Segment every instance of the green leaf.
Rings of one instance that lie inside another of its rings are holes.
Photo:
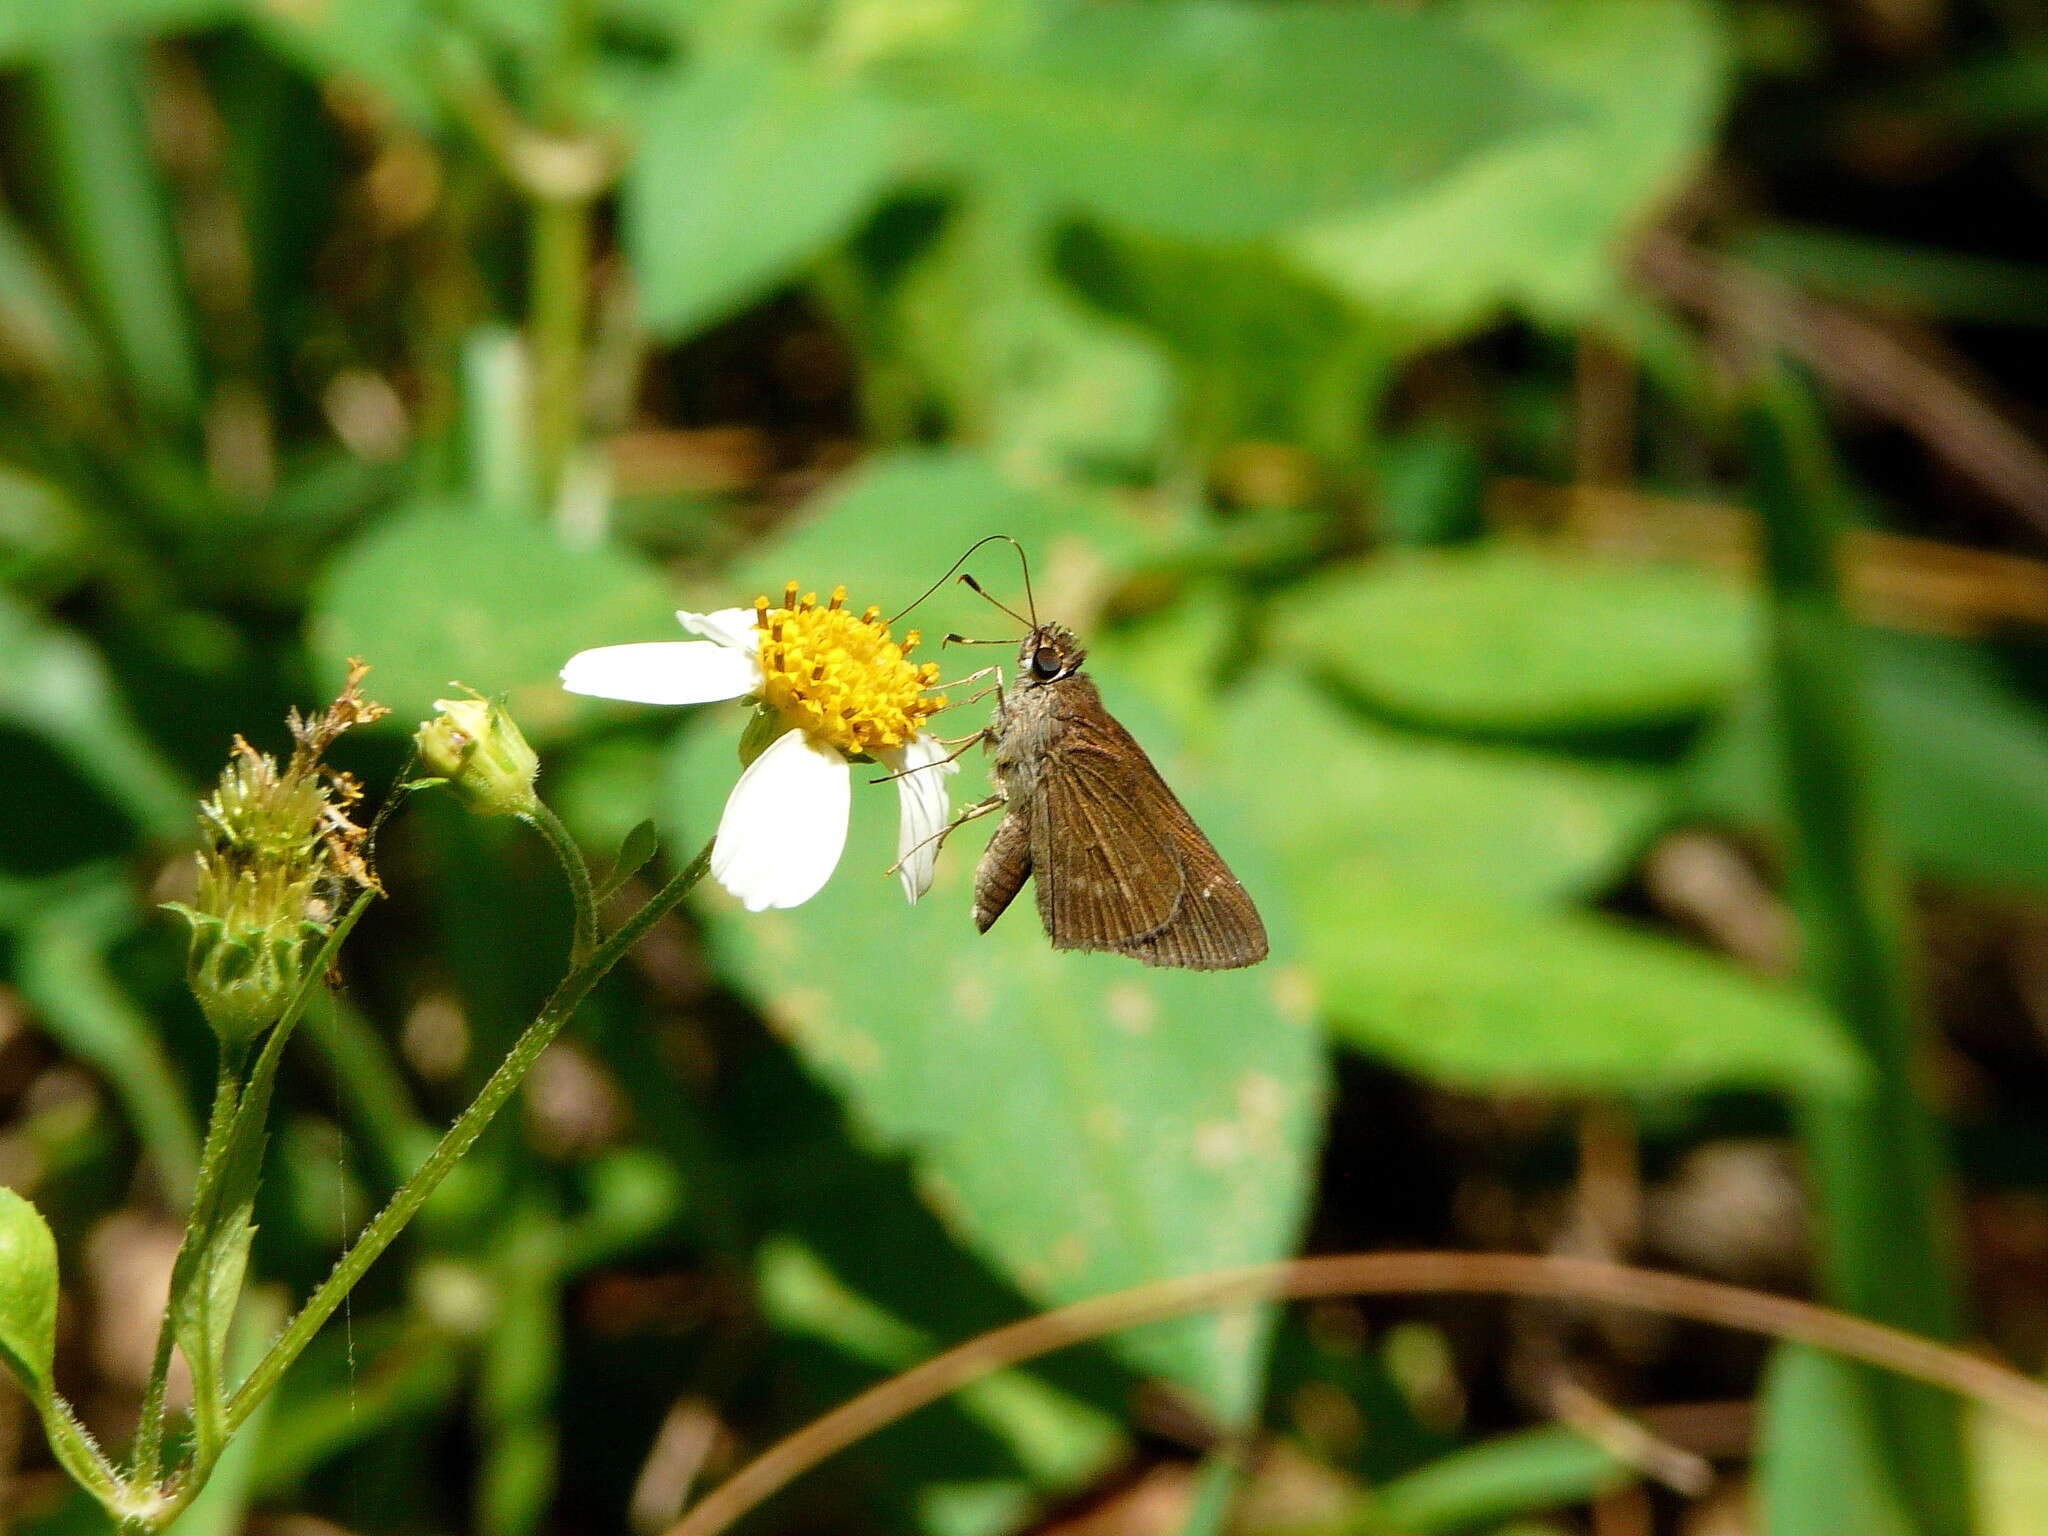
[[[1461,1531],[1517,1516],[1581,1504],[1630,1480],[1635,1474],[1624,1462],[1571,1429],[1559,1426],[1502,1436],[1445,1455],[1374,1490],[1360,1519],[1340,1528],[1365,1533],[1400,1533],[1405,1536]]]
[[[0,66],[34,61],[87,40],[112,36],[136,37],[215,24],[228,18],[238,9],[242,0],[81,0],[67,4],[45,4],[30,0],[0,6]]]
[[[1289,595],[1279,608],[1279,637],[1285,647],[1320,664],[1373,708],[1416,722],[1471,732],[1553,734],[1670,724],[1691,719],[1720,704],[1749,673],[1755,649],[1755,609],[1735,584],[1696,570],[1625,563],[1498,542],[1449,550],[1408,552],[1331,574]]]
[[[1602,310],[1624,287],[1620,254],[1628,236],[1689,179],[1712,144],[1730,70],[1714,9],[1700,0],[1557,0],[1535,7],[1516,0],[1466,0],[1447,9],[1467,36],[1490,45],[1574,110],[1484,148],[1440,179],[1402,198],[1325,222],[1288,239],[1291,254],[1362,304],[1434,336],[1479,326],[1510,305],[1552,324],[1573,325]]]
[[[967,914],[969,874],[986,820],[948,844],[934,890],[914,909],[882,872],[894,857],[895,791],[857,785],[852,836],[839,872],[821,895],[797,910],[749,915],[708,885],[701,894],[720,969],[762,1010],[880,1148],[908,1155],[925,1196],[964,1244],[1045,1305],[1162,1277],[1278,1257],[1293,1248],[1311,1181],[1325,1067],[1296,970],[1286,962],[1285,911],[1268,904],[1281,958],[1248,972],[1200,974],[1151,971],[1118,957],[1053,952],[1026,899],[986,936],[976,937]],[[1233,1418],[1253,1400],[1261,1330],[1239,1317],[1160,1325],[1114,1341],[1137,1364],[1184,1382]],[[1175,756],[1132,690],[1105,676],[1104,689],[1262,899],[1278,897],[1251,844],[1220,815],[1201,764]],[[737,770],[730,735],[698,731],[683,743],[671,789],[672,823],[690,841],[710,829]]]
[[[985,446],[993,456],[1022,475],[1055,475],[1063,470],[1148,465],[1158,453],[1168,426],[1173,382],[1165,356],[1145,338],[1084,308],[1052,274],[1048,249],[1053,225],[1035,201],[990,189],[970,196],[905,276],[898,299],[902,341],[951,414],[954,434]]]
[[[1064,1300],[1159,1276],[1277,1256],[1291,1249],[1307,1186],[1323,1081],[1321,1042],[1301,1011],[1301,979],[1285,962],[1284,912],[1271,910],[1283,957],[1253,971],[1213,976],[1151,971],[1114,957],[1054,954],[1026,902],[983,938],[966,918],[968,871],[989,822],[967,829],[940,860],[940,885],[915,909],[881,872],[894,860],[896,791],[857,786],[852,838],[838,874],[821,896],[796,911],[746,915],[708,885],[701,893],[722,970],[775,1022],[878,1146],[910,1155],[921,1189],[965,1245],[1041,1303]],[[853,603],[907,604],[983,535],[1011,531],[1029,543],[1041,615],[1081,619],[1146,543],[1141,526],[1107,501],[1021,489],[974,454],[914,451],[882,456],[722,580],[705,602],[741,603],[792,578],[821,589],[844,581]],[[1257,1374],[1259,1328],[1207,1318],[1140,1332],[1118,1346],[1147,1369],[1173,1374],[1233,1414],[1248,1402]],[[711,829],[736,773],[736,728],[690,732],[677,756],[668,799],[671,834],[693,844]],[[1279,885],[1256,866],[1256,846],[1213,814],[1213,765],[1174,759],[1141,694],[1107,673],[1104,689],[1263,899]],[[925,632],[1015,635],[1016,623],[949,583],[915,617]],[[1023,600],[1011,550],[991,546],[968,566],[999,597]],[[954,781],[956,802],[979,796],[977,764]],[[965,669],[1010,657],[994,646],[949,662]]]
[[[0,1359],[40,1409],[51,1400],[58,1283],[58,1263],[53,1236],[34,1204],[15,1191],[0,1185]]]
[[[435,35],[436,12],[426,0],[322,0],[318,5],[279,4],[274,0],[244,0],[250,25],[279,52],[321,79],[339,78],[359,88],[366,86],[396,106],[415,127],[432,127],[440,116],[432,68],[441,39]]]
[[[1062,273],[1106,314],[1156,333],[1184,366],[1179,402],[1197,444],[1212,449],[1243,440],[1302,439],[1342,460],[1360,452],[1358,416],[1379,387],[1392,354],[1384,334],[1329,286],[1304,274],[1266,245],[1220,246],[1163,238],[1126,230],[1101,231],[1079,226],[1068,231],[1057,252]]]
[[[1901,849],[1920,870],[1957,882],[1988,887],[2048,888],[2048,731],[2039,708],[2006,683],[1982,653],[1956,642],[1871,630],[1863,635],[1875,747],[1883,779],[1880,806]],[[1783,824],[1768,708],[1762,694],[1750,694],[1724,717],[1691,766],[1690,797],[1700,812],[1755,827]]]
[[[1969,1435],[1976,1472],[1977,1511],[1983,1536],[2048,1536],[2048,1456],[2043,1456],[2040,1436],[2010,1419],[1974,1404]]]
[[[653,819],[643,819],[630,829],[623,840],[619,852],[611,870],[597,890],[594,898],[600,906],[613,895],[651,860],[659,850],[659,834]]]
[[[889,106],[863,88],[796,61],[752,52],[704,57],[680,72],[648,103],[641,149],[632,163],[624,191],[626,235],[648,324],[663,336],[682,336],[722,317],[797,272],[804,262],[843,237],[872,206],[890,177],[895,128]]]
[[[200,1139],[176,1069],[160,1031],[115,978],[109,953],[135,931],[138,907],[125,870],[96,865],[43,881],[0,881],[0,925],[15,930],[15,983],[35,1008],[42,1026],[67,1052],[103,1073],[168,1191],[181,1202],[190,1195],[197,1165]]]
[[[1325,891],[1363,882],[1538,906],[1594,894],[1613,880],[1663,817],[1669,776],[1633,766],[1611,766],[1565,756],[1409,734],[1351,714],[1293,674],[1272,668],[1229,699],[1220,726],[1224,741],[1274,743],[1292,761],[1311,765],[1318,793],[1305,797],[1298,775],[1276,772],[1266,755],[1243,751],[1232,757],[1237,798],[1280,857],[1303,906],[1312,905]]]
[[[1713,956],[1591,914],[1536,914],[1489,902],[1431,896],[1413,885],[1357,881],[1325,887],[1302,911],[1321,999],[1339,1039],[1434,1079],[1488,1089],[1646,1093],[1741,1085],[1815,1094],[1845,1095],[1861,1085],[1861,1061],[1830,1015],[1804,992],[1748,974]]]
[[[576,703],[558,687],[559,668],[577,650],[615,642],[681,638],[666,585],[654,572],[610,548],[568,548],[538,524],[514,519],[495,519],[432,505],[402,510],[370,529],[329,564],[316,592],[309,624],[309,644],[331,668],[358,654],[374,666],[369,690],[393,709],[390,724],[409,730],[432,713],[432,703],[458,681],[489,695],[509,694],[508,708],[528,737],[537,741],[559,733],[575,718]]]
[[[39,736],[63,753],[81,774],[109,795],[144,832],[162,839],[181,839],[189,833],[194,808],[185,786],[129,714],[99,656],[75,633],[44,621],[6,593],[0,591],[0,716]]]
[[[193,1260],[190,1279],[171,1300],[170,1311],[174,1336],[187,1361],[208,1363],[195,1369],[195,1380],[210,1372],[215,1383],[223,1381],[230,1330],[241,1292],[256,1228],[251,1219],[253,1185],[249,1200],[239,1201],[219,1219]]]
[[[958,1408],[1000,1441],[1025,1477],[954,1484],[949,1495],[956,1504],[973,1488],[985,1502],[1006,1494],[1014,1505],[1045,1491],[1070,1492],[1103,1471],[1123,1445],[1117,1424],[1093,1406],[1022,1370],[1000,1372],[962,1389],[955,1398]],[[759,1290],[766,1317],[779,1331],[812,1336],[875,1368],[894,1373],[930,1357],[953,1341],[935,1338],[850,1287],[814,1250],[786,1235],[765,1245],[759,1259]]]
[[[1545,119],[1547,107],[1522,74],[1495,52],[1425,15],[1371,6],[1193,0],[1161,5],[1123,1],[1071,8],[1035,39],[1010,50],[931,56],[899,77],[902,90],[934,108],[941,130],[976,171],[1037,190],[1060,204],[1161,233],[1208,239],[1246,238],[1310,214],[1333,213],[1399,189],[1427,185],[1478,148]]]
[[[1146,543],[1140,523],[1100,498],[1027,488],[972,451],[905,450],[877,455],[770,543],[757,547],[703,597],[708,604],[745,604],[758,594],[778,595],[787,579],[822,590],[843,582],[853,605],[879,604],[887,614],[912,601],[983,536],[1008,533],[1025,543],[1042,616],[1076,621],[1092,611],[1118,573]],[[901,626],[918,628],[927,636],[953,630],[974,637],[1020,634],[1016,623],[976,596],[948,583]],[[1016,556],[1007,546],[990,545],[967,566],[997,596],[1022,610],[1023,594]],[[948,653],[947,676],[998,661],[1008,669],[1016,653],[994,648]]]
[[[1912,1536],[1918,1528],[1897,1499],[1890,1469],[1878,1458],[1888,1438],[1885,1427],[1873,1420],[1873,1405],[1854,1364],[1805,1346],[1781,1345],[1773,1355],[1765,1383],[1757,1458],[1757,1504],[1773,1536]]]

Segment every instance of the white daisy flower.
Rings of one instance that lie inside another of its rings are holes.
[[[842,586],[824,607],[790,583],[779,608],[758,597],[753,607],[677,615],[684,628],[702,639],[609,646],[577,653],[561,671],[561,684],[570,692],[648,704],[685,705],[749,697],[761,707],[741,747],[761,742],[725,803],[712,852],[711,874],[751,911],[798,906],[820,891],[841,858],[847,833],[852,761],[879,761],[895,778],[900,800],[899,877],[913,904],[929,889],[948,808],[945,777],[958,770],[923,723],[947,701],[927,692],[939,673],[936,664],[907,661],[919,638],[915,630],[896,644],[875,607],[857,616],[845,609]]]

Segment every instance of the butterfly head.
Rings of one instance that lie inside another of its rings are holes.
[[[1056,623],[1032,626],[1020,645],[1018,661],[1023,681],[1039,684],[1049,683],[1077,672],[1086,658],[1086,652],[1072,631]]]

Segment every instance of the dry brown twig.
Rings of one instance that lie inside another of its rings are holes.
[[[1750,342],[1790,350],[1845,393],[1915,434],[1952,468],[2023,515],[2038,533],[2048,536],[2048,453],[1948,370],[1906,344],[1879,323],[1852,310],[1797,293],[1763,274],[1697,247],[1670,230],[1649,234],[1637,249],[1637,271],[1658,293]]]
[[[990,1374],[1109,1333],[1200,1311],[1280,1300],[1379,1294],[1464,1294],[1547,1298],[1651,1311],[1807,1344],[1947,1389],[2014,1418],[2048,1437],[2048,1390],[2001,1365],[1954,1348],[1815,1304],[1692,1277],[1589,1260],[1514,1254],[1413,1252],[1322,1256],[1165,1280],[1077,1302],[982,1334],[881,1383],[783,1438],[728,1479],[664,1534],[668,1536],[716,1536],[798,1476],[868,1435]]]

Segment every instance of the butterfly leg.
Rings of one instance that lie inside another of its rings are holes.
[[[955,761],[988,736],[986,729],[975,732],[965,737],[943,742],[940,744],[958,747],[945,757],[908,768],[868,781],[872,784],[882,784],[904,778],[911,774],[944,766]]]
[[[1002,808],[1006,802],[1001,795],[993,795],[984,800],[963,808],[941,829],[904,852],[897,862],[883,872],[885,877],[895,873],[912,854],[933,843],[943,844],[943,840],[962,825]]]

